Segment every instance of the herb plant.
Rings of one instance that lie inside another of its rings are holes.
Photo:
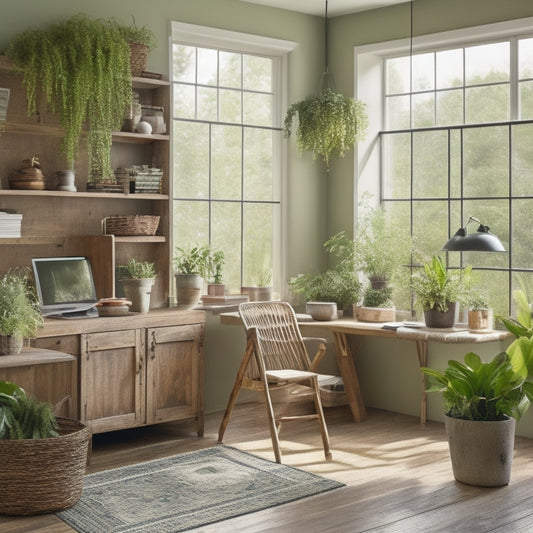
[[[174,259],[174,265],[176,273],[183,274],[194,274],[199,275],[204,278],[209,274],[211,249],[206,245],[193,245],[189,247],[176,247]]]
[[[155,277],[156,273],[155,263],[145,262],[141,262],[137,261],[132,257],[127,264],[119,266],[119,274],[122,279],[150,279]]]

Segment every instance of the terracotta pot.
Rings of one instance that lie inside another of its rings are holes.
[[[210,296],[223,296],[225,293],[225,284],[213,283],[209,283],[207,287],[207,294]]]
[[[202,277],[196,274],[175,274],[177,298],[177,306],[181,309],[192,309],[197,305],[200,299],[203,288],[204,281]]]
[[[480,309],[478,310],[468,310],[468,324],[469,330],[474,332],[479,331],[493,330],[493,309]]]
[[[241,292],[248,295],[249,301],[253,302],[254,301],[268,301],[272,300],[272,287],[268,286],[264,287],[252,286],[241,286]]]

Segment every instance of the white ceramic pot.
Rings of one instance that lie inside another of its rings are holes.
[[[151,289],[154,282],[154,278],[144,278],[142,279],[125,279],[121,280],[126,298],[131,301],[130,311],[134,312],[145,313],[149,312],[150,305]]]
[[[337,319],[338,316],[337,305],[335,302],[306,302],[306,313],[310,314],[314,320],[323,321],[328,321]]]

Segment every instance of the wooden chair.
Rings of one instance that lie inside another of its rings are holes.
[[[299,419],[318,420],[326,459],[331,459],[328,431],[326,425],[319,391],[317,367],[325,353],[325,339],[318,339],[320,343],[317,353],[311,363],[293,308],[287,302],[245,302],[239,305],[239,312],[247,333],[247,346],[219,431],[219,442],[221,442],[240,389],[245,388],[264,391],[270,430],[276,462],[281,463],[281,455],[279,443],[279,433],[282,422]],[[276,417],[272,406],[271,388],[294,384],[306,385],[311,392],[314,402],[316,412],[312,414],[285,416],[285,414]]]

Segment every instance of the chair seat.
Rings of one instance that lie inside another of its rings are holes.
[[[279,370],[269,370],[265,372],[267,378],[272,378],[277,381],[297,382],[312,378],[317,377],[317,373],[306,371],[301,370],[285,369],[281,369]]]

